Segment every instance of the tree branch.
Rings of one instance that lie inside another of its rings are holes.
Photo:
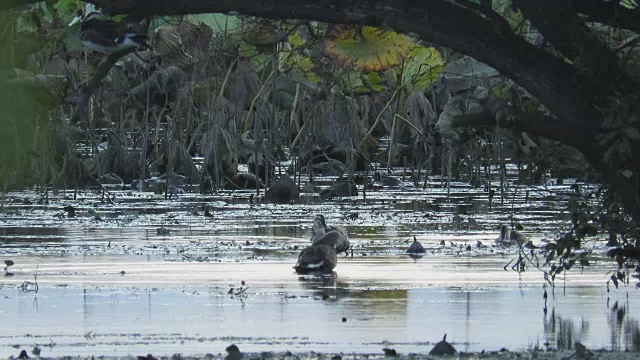
[[[488,64],[526,89],[544,104],[562,121],[583,125],[597,131],[601,120],[599,113],[580,95],[577,76],[571,65],[536,47],[511,33],[505,34],[501,26],[496,27],[494,23],[483,18],[473,11],[449,1],[441,0],[420,1],[416,0],[347,0],[343,1],[327,0],[273,0],[266,2],[262,0],[170,0],[88,0],[111,13],[127,13],[141,16],[201,13],[238,13],[275,19],[292,18],[337,23],[362,24],[376,26],[388,26],[399,32],[417,34],[424,40],[444,46]]]
[[[590,141],[582,130],[564,122],[560,122],[555,118],[541,113],[525,112],[512,109],[509,109],[509,116],[500,122],[496,122],[496,115],[488,111],[482,113],[466,114],[455,117],[452,123],[452,127],[495,127],[497,126],[544,137],[553,140],[555,140],[578,149],[584,148]]]
[[[608,96],[616,89],[623,93],[633,92],[638,87],[618,64],[617,58],[612,50],[595,37],[583,21],[566,2],[554,0],[514,0],[514,4],[518,6],[532,23],[553,46],[573,62],[578,72],[578,76],[582,78],[581,85],[584,89],[585,97],[591,101],[598,101],[598,97]]]
[[[136,49],[130,48],[118,52],[112,53],[100,63],[95,73],[87,85],[78,101],[71,118],[72,122],[76,122],[86,117],[84,115],[87,106],[91,97],[102,84],[102,80],[106,77],[110,70],[119,59],[132,52]]]
[[[578,1],[572,1],[570,5],[572,9],[578,13],[585,15],[587,21],[600,23],[623,28],[637,32],[640,32],[640,8],[629,9],[622,6],[616,1],[588,0],[582,0]]]

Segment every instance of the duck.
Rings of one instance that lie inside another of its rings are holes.
[[[139,22],[132,21],[128,20],[116,21],[108,19],[101,13],[88,6],[84,11],[80,11],[78,15],[71,22],[68,26],[72,26],[81,20],[80,33],[80,39],[84,46],[93,51],[108,54],[132,48],[142,47],[149,48],[147,44],[147,35],[145,27]]]
[[[411,254],[424,254],[426,251],[420,242],[419,243],[414,235],[414,241],[406,251],[406,253]]]
[[[330,246],[322,244],[315,244],[317,245],[312,245],[303,249],[299,255],[296,265],[294,267],[295,271],[300,274],[304,274],[317,272],[324,273],[331,273],[337,264],[337,257],[336,250]]]
[[[380,172],[375,172],[374,175],[374,186],[387,187],[399,187],[402,185],[402,181],[394,177],[390,176],[384,176],[379,173]]]
[[[319,245],[326,245],[331,247],[338,253],[347,252],[350,245],[346,232],[342,227],[329,227],[327,226],[323,215],[317,215],[314,219],[314,226],[313,228],[315,233],[312,239],[312,246]]]
[[[526,238],[523,234],[518,231],[513,229],[510,226],[502,224],[500,230],[500,235],[496,240],[496,244],[501,245],[506,245],[521,244],[525,243]]]
[[[314,225],[312,229],[311,243],[323,236],[327,232],[334,231],[338,231],[347,238],[347,231],[343,227],[339,226],[335,226],[331,225],[331,226],[326,225],[326,221],[324,215],[320,214],[317,214],[314,219]],[[324,229],[324,233],[320,234],[317,233],[316,229],[321,227],[325,228]],[[323,226],[316,225],[316,221],[320,224]]]

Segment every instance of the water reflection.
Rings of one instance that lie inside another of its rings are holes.
[[[627,316],[630,309],[628,298],[624,303],[620,304],[618,300],[610,307],[608,315],[609,328],[611,332],[611,348],[616,350],[639,351],[640,349],[640,330],[638,321]]]
[[[543,324],[544,328],[545,340],[544,345],[546,349],[563,349],[570,350],[574,348],[575,341],[582,343],[588,341],[589,327],[589,322],[584,319],[581,319],[580,327],[578,331],[572,320],[563,318],[557,315],[555,307],[553,307],[550,313],[544,315],[544,319]]]
[[[640,347],[640,323],[631,313],[640,297],[637,292],[611,294],[610,307],[602,288],[584,287],[567,289],[566,295],[558,295],[549,300],[549,310],[546,315],[542,310],[544,304],[539,287],[435,287],[431,288],[375,287],[335,273],[328,277],[294,276],[288,272],[289,283],[279,281],[273,292],[255,279],[248,283],[248,290],[242,299],[228,295],[228,286],[193,286],[170,289],[71,287],[58,288],[40,287],[38,309],[34,311],[33,294],[20,293],[8,286],[0,286],[0,296],[3,300],[0,323],[20,325],[0,328],[0,356],[16,355],[12,345],[19,344],[27,346],[52,340],[58,345],[44,355],[103,354],[114,355],[110,346],[114,341],[120,342],[118,349],[122,354],[170,351],[179,345],[184,353],[202,353],[227,346],[229,342],[238,342],[245,351],[281,351],[298,349],[308,351],[336,351],[346,349],[359,352],[378,352],[381,345],[392,346],[400,352],[428,353],[433,343],[446,333],[460,351],[498,350],[503,347],[513,350],[532,348],[573,349],[578,341],[590,348],[638,351]]]
[[[303,289],[307,290],[314,296],[326,301],[336,301],[347,296],[349,294],[348,290],[349,284],[338,279],[338,275],[334,270],[331,274],[325,275],[320,274],[314,275],[302,275],[298,277],[299,282]]]
[[[10,242],[22,243],[27,242],[40,242],[63,241],[65,240],[64,231],[58,228],[36,227],[4,227],[0,227],[0,241],[9,243]]]
[[[539,236],[561,223],[560,202],[540,192],[523,201],[521,193],[503,206],[489,207],[487,193],[455,185],[449,194],[445,187],[368,193],[367,200],[323,203],[319,197],[308,197],[310,205],[248,205],[248,192],[242,196],[224,193],[209,198],[194,196],[172,201],[126,198],[113,207],[98,205],[103,221],[81,214],[73,218],[56,218],[44,211],[27,213],[22,219],[2,217],[8,224],[33,225],[0,228],[0,238],[7,253],[20,255],[27,241],[50,241],[46,246],[30,247],[35,255],[16,257],[16,278],[0,283],[0,324],[20,324],[0,328],[0,356],[15,355],[14,344],[28,346],[53,340],[58,345],[45,355],[114,355],[115,342],[120,355],[136,353],[173,354],[177,346],[185,353],[221,352],[230,342],[240,342],[244,351],[279,351],[283,350],[379,352],[383,344],[404,353],[426,353],[445,332],[461,351],[497,350],[503,347],[513,350],[537,347],[572,349],[577,340],[592,348],[640,350],[640,333],[636,310],[640,292],[612,292],[610,305],[602,288],[577,286],[549,300],[549,311],[545,313],[539,274],[502,272],[507,260],[475,255],[449,247],[449,242],[487,243],[497,237],[496,225],[514,215]],[[338,272],[329,277],[298,277],[291,268],[301,246],[308,244],[312,219],[316,213],[330,214],[332,222],[346,226],[357,249],[355,258],[339,259]],[[454,249],[436,256],[431,252],[419,261],[400,254],[415,234],[433,249]],[[37,265],[42,291],[37,295],[19,293],[14,286],[31,279]],[[601,284],[602,277],[576,273],[573,284]],[[250,286],[243,296],[228,295],[229,285],[237,286],[244,279]],[[62,247],[76,246],[79,257],[60,256]],[[155,231],[157,226],[171,227],[171,235],[159,237]],[[203,216],[203,205],[209,206],[210,216]],[[444,239],[448,246],[437,246]]]

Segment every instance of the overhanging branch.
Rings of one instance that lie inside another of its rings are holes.
[[[73,122],[81,120],[91,97],[100,86],[103,80],[107,75],[111,69],[119,59],[135,50],[134,48],[130,48],[118,52],[112,53],[100,63],[95,73],[84,90],[76,106],[72,115],[72,120]]]
[[[640,8],[633,9],[629,9],[622,6],[616,1],[590,0],[582,0],[578,1],[570,1],[571,8],[578,13],[586,16],[587,21],[601,23],[631,30],[636,32],[640,32]],[[563,0],[568,3],[568,0]]]
[[[452,127],[495,127],[497,126],[544,137],[553,140],[555,140],[578,149],[583,148],[588,140],[588,134],[584,133],[579,129],[555,118],[541,113],[536,113],[526,112],[510,109],[509,119],[498,123],[494,114],[488,111],[482,113],[468,114],[457,116],[453,119]]]
[[[276,19],[292,18],[333,23],[363,24],[377,26],[388,26],[397,31],[405,33],[416,33],[423,39],[471,56],[493,67],[527,90],[555,114],[560,120],[595,129],[599,128],[600,116],[579,92],[578,79],[572,66],[512,34],[505,34],[503,28],[480,16],[475,12],[451,2],[443,0],[416,1],[380,0],[272,0],[268,2],[261,0],[136,0],[89,0],[111,13],[127,13],[141,16],[162,15],[175,15],[197,13],[236,13]]]
[[[584,96],[592,102],[603,101],[598,97],[607,96],[616,91],[625,93],[634,91],[637,86],[619,65],[616,57],[612,50],[597,38],[571,6],[565,2],[554,0],[514,0],[514,3],[552,45],[574,63],[579,76],[586,79],[581,82]]]

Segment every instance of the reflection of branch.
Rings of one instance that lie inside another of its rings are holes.
[[[37,273],[39,265],[37,265],[34,274],[34,282],[26,281],[23,282],[21,286],[22,291],[27,292],[32,292],[37,293],[39,289],[38,283],[37,280]]]
[[[118,60],[128,54],[134,51],[136,48],[129,48],[111,54],[100,63],[94,75],[87,85],[74,110],[71,121],[74,122],[80,120],[88,104],[91,97],[100,86],[103,80]]]

